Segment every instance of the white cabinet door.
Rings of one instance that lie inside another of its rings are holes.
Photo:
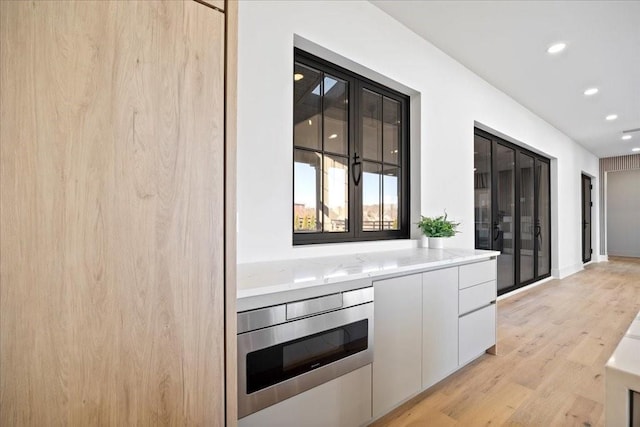
[[[401,402],[421,391],[422,283],[422,274],[413,275],[374,282],[374,296],[375,300],[374,321],[373,403],[374,417],[384,414]]]
[[[423,273],[423,322],[422,345],[422,387],[427,388],[441,380],[454,371],[458,365],[458,268],[455,267]]]
[[[469,362],[483,353],[488,349],[496,344],[496,305],[493,304],[459,318],[459,363],[461,366]]]

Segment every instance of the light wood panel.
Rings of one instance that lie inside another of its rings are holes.
[[[226,11],[227,4],[230,0],[194,0],[201,3],[203,3],[202,4],[211,6],[216,8],[220,10],[221,11]],[[229,2],[235,3],[239,0],[232,0]]]
[[[0,6],[0,106],[2,121],[0,132],[0,325],[0,425],[223,425],[225,417],[224,374],[224,115],[224,14],[194,2],[56,2],[1,1]]]
[[[226,53],[225,142],[225,184],[226,192],[225,201],[226,205],[225,238],[226,326],[226,387],[227,411],[226,418],[227,426],[232,427],[237,425],[237,325],[236,302],[237,298],[236,287],[236,232],[237,228],[236,221],[237,204],[236,197],[237,132],[237,43],[238,5],[236,0],[231,0],[225,5]]]
[[[604,366],[620,339],[640,308],[640,258],[613,258],[607,263],[591,264],[583,271],[563,280],[555,280],[498,302],[498,337],[500,352],[495,356],[485,355],[373,424],[375,426],[538,426],[604,426]]]

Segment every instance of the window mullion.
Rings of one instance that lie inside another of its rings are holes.
[[[294,103],[296,122],[294,126],[305,117],[314,102],[320,111],[318,119],[321,128],[316,131],[321,140],[317,145],[316,153],[322,158],[312,161],[320,165],[318,205],[317,215],[322,223],[315,233],[294,232],[294,244],[404,238],[408,237],[408,216],[408,175],[408,97],[309,54],[295,49],[295,63],[317,72],[320,78],[318,83],[321,96],[314,101],[311,97],[306,102]],[[364,221],[364,157],[363,108],[367,108],[362,98],[365,89],[378,94],[382,100],[379,108],[381,132],[380,142],[382,151],[380,159],[369,159],[369,165],[379,170],[378,205],[379,228],[374,231],[363,231]],[[345,189],[348,199],[346,204],[348,231],[333,231],[331,219],[333,214],[330,208],[333,199],[327,191],[333,191],[334,179],[342,173],[333,168],[343,168],[347,175]],[[398,129],[398,146],[401,150],[400,156],[389,160],[389,173],[395,176],[386,181],[385,172],[384,145],[390,143],[385,136],[385,111],[391,112],[390,108],[399,108],[399,116],[403,122]],[[328,134],[333,136],[336,119],[344,123],[345,116],[334,116],[342,92],[333,92],[331,84],[325,80],[337,78],[348,84],[347,91],[347,147],[338,148],[333,140],[329,141]],[[392,230],[384,227],[385,213],[385,192],[397,181],[397,200],[389,200],[390,205],[398,221],[398,228]],[[294,138],[294,150],[314,151],[306,141],[305,128],[293,128],[297,135],[302,135],[299,145]],[[306,76],[296,78],[299,90],[314,90]],[[358,170],[354,170],[353,160],[357,153],[360,163]],[[294,182],[294,193],[299,185],[308,185],[303,180]],[[354,172],[360,173],[359,185],[355,185]],[[390,104],[385,109],[385,100],[394,101],[400,104]],[[344,157],[340,152],[346,148]],[[346,161],[345,167],[339,165]],[[329,87],[331,93],[325,93]],[[397,213],[394,207],[397,203]]]

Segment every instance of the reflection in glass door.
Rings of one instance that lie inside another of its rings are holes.
[[[549,163],[536,159],[536,201],[537,209],[535,227],[535,233],[537,249],[537,277],[545,277],[550,275],[551,261],[551,232],[550,209],[550,176]]]
[[[492,180],[491,173],[492,169],[491,162],[491,141],[476,134],[475,138],[474,161],[474,195],[475,217],[475,247],[478,249],[484,249],[488,250],[492,249],[492,236],[493,228],[491,219],[492,215]]]
[[[582,255],[583,264],[591,261],[592,246],[591,243],[591,208],[592,204],[591,197],[591,178],[582,174],[582,249],[583,257]]]
[[[514,236],[515,180],[515,150],[498,144],[496,148],[495,163],[496,177],[495,175],[496,189],[494,196],[495,200],[494,205],[496,209],[493,216],[493,249],[501,251],[497,261],[498,269],[498,290],[514,286]]]
[[[497,261],[498,271],[498,293],[501,294],[549,276],[551,263],[550,228],[550,175],[549,160],[480,130],[476,129],[474,144],[474,172],[475,238],[476,248],[500,251]]]
[[[520,151],[519,158],[520,195],[519,199],[520,203],[519,216],[520,220],[519,224],[520,246],[520,282],[526,282],[534,278],[534,273],[534,172],[534,158],[521,152]]]

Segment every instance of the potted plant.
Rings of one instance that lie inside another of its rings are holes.
[[[447,214],[445,209],[444,216],[430,217],[421,216],[421,220],[417,224],[424,236],[423,238],[422,247],[427,247],[425,240],[428,238],[428,247],[440,249],[443,247],[443,242],[444,238],[453,237],[457,232],[458,234],[457,227],[461,224],[448,220],[447,219]]]

